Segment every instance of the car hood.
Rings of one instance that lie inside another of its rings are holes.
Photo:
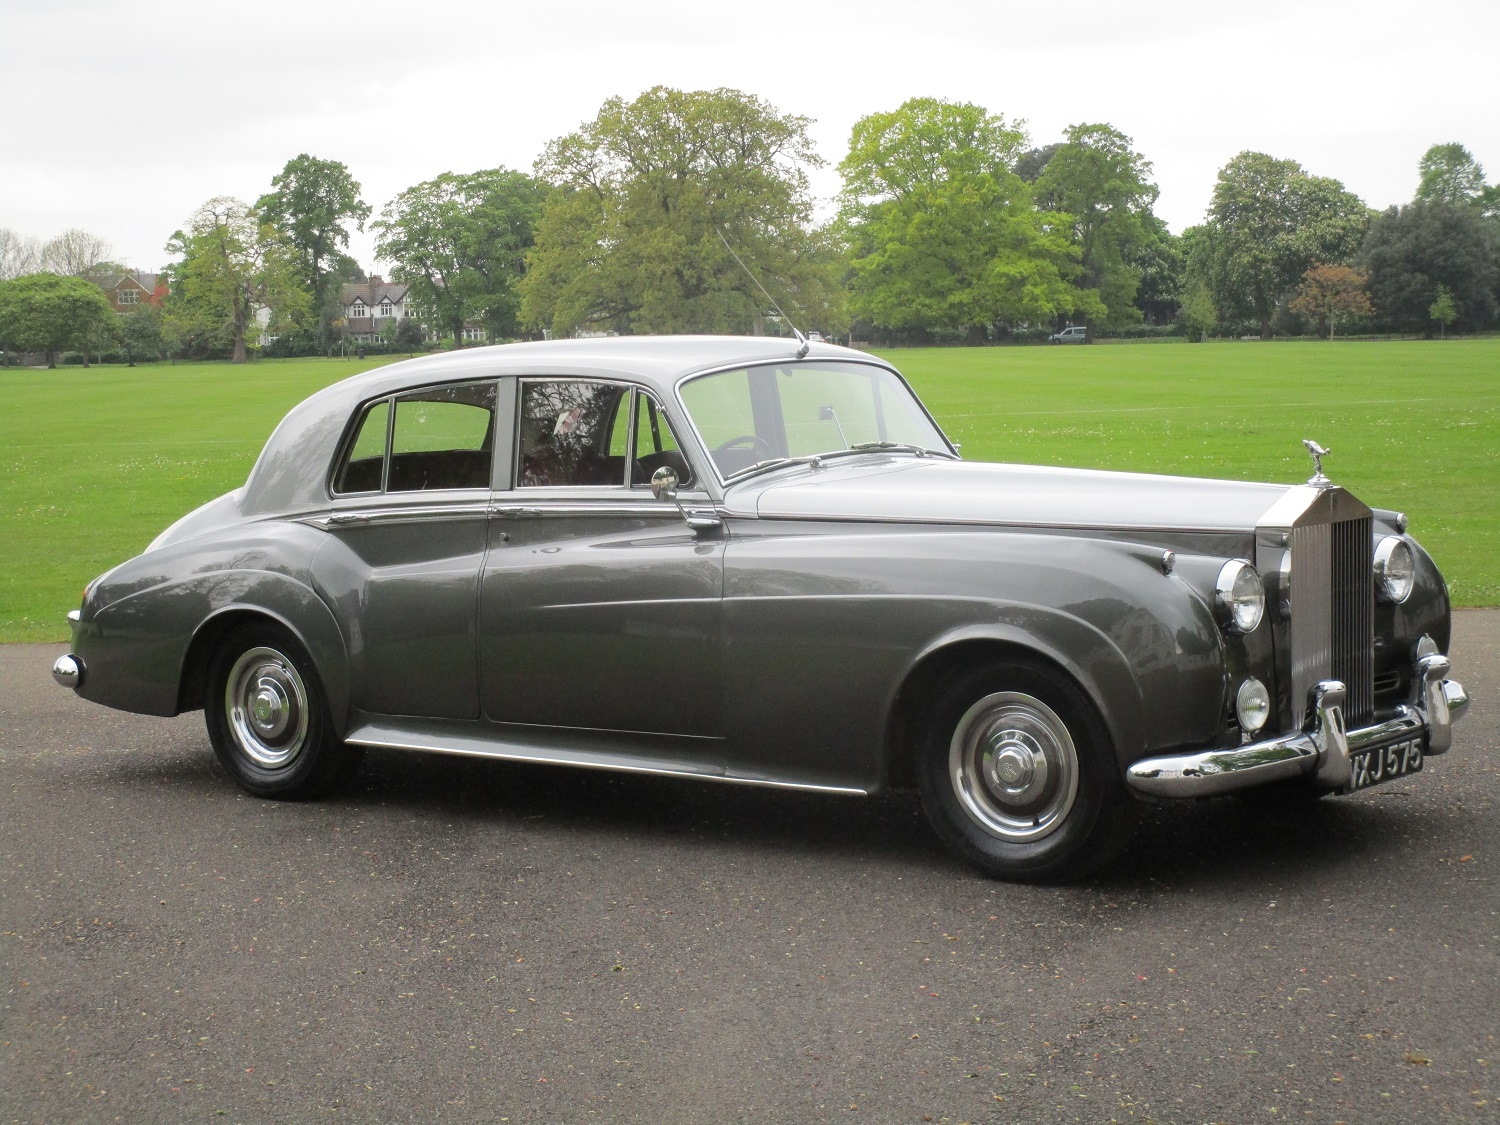
[[[732,487],[725,500],[729,510],[771,518],[946,522],[1109,529],[1246,532],[1254,529],[1262,516],[1287,491],[1289,486],[1170,476],[892,456],[777,470]]]

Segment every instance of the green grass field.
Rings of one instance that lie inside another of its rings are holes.
[[[1173,343],[1055,348],[920,349],[885,353],[905,372],[967,457],[1289,482],[1303,481],[1312,468],[1299,439],[1312,436],[1334,451],[1325,465],[1332,476],[1368,502],[1409,512],[1413,530],[1442,565],[1458,605],[1500,605],[1500,339],[1418,342]],[[234,367],[216,364],[0,372],[0,641],[65,640],[65,616],[88,579],[138,551],[183,512],[242,483],[267,435],[288,408],[319,387],[376,364],[341,360],[288,360]]]

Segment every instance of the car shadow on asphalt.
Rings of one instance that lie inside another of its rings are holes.
[[[324,801],[297,805],[303,817],[315,820],[321,807],[363,812],[394,810],[450,822],[519,823],[568,836],[608,837],[610,846],[654,840],[735,852],[854,859],[984,879],[946,851],[925,823],[917,793],[899,790],[863,799],[618,773],[392,751],[370,751],[350,783]],[[1122,857],[1079,885],[1107,892],[1183,887],[1246,888],[1309,878],[1324,882],[1387,865],[1414,839],[1438,838],[1451,817],[1401,787],[1392,786],[1356,797],[1272,804],[1226,798],[1145,808],[1139,827]],[[204,798],[239,795],[207,750],[178,744],[153,753],[121,753],[89,767],[89,779],[100,785],[170,786]]]

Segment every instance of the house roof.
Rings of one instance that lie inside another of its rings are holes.
[[[91,276],[90,280],[104,289],[118,289],[124,287],[127,282],[149,294],[155,292],[159,279],[159,273],[144,271],[128,271],[123,273],[111,273]]]
[[[393,304],[403,301],[409,287],[406,283],[396,282],[387,282],[376,275],[363,283],[344,283],[342,291],[342,301],[346,306],[351,304],[358,298],[367,306],[377,306],[382,299],[389,299]]]

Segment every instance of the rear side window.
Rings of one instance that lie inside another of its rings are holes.
[[[399,492],[490,487],[493,461],[496,391],[493,382],[427,389],[383,400],[368,406],[345,461],[336,478],[335,491],[341,493],[384,491]]]

